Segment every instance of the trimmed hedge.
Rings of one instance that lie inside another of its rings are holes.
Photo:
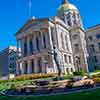
[[[73,72],[73,75],[78,76],[84,76],[85,74],[85,72],[81,71],[77,72]]]
[[[53,73],[51,74],[45,74],[41,73],[39,74],[30,74],[17,76],[13,79],[11,80],[14,81],[20,81],[29,80],[36,79],[47,78],[54,77],[58,74]]]
[[[100,78],[100,74],[95,74],[97,75],[92,75],[93,78]]]
[[[97,83],[99,83],[100,85],[100,78],[94,78],[93,80]]]

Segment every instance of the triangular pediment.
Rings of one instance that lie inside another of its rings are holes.
[[[42,18],[40,19],[30,19],[27,21],[26,22],[22,27],[23,28],[21,28],[17,31],[15,35],[19,34],[26,31],[27,29],[33,25],[35,26],[40,23],[45,22],[49,21],[48,20],[48,18]]]

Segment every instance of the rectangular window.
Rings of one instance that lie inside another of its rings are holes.
[[[33,54],[33,47],[32,38],[30,41],[30,53]]]
[[[34,73],[34,60],[31,61],[32,67],[32,73]]]
[[[94,60],[96,64],[98,61],[96,56],[94,56]]]
[[[64,55],[65,64],[66,63],[68,63],[67,59],[67,55]]]
[[[79,52],[80,48],[79,50],[79,44],[74,44],[74,49],[76,53]]]
[[[72,63],[71,56],[69,56],[69,63]]]
[[[64,46],[64,42],[63,33],[61,33],[61,36],[62,48],[65,49]]]
[[[46,38],[44,33],[43,38],[44,48],[46,48]]]
[[[91,45],[90,46],[90,50],[92,53],[95,52],[95,48],[93,44]]]
[[[100,34],[97,34],[96,37],[98,39],[100,39]]]
[[[94,37],[90,36],[87,38],[91,41],[94,39],[92,38]]]
[[[100,43],[98,43],[99,51],[100,49]]]
[[[69,50],[68,45],[68,41],[67,36],[65,36],[66,48],[68,50]]]
[[[36,37],[36,47],[38,51],[40,50],[39,47],[39,39],[40,38]]]
[[[27,54],[27,43],[24,43],[24,56],[28,55]]]
[[[70,27],[71,25],[71,23],[69,19],[67,22]]]

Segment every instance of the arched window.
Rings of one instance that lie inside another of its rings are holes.
[[[67,21],[67,22],[70,27],[72,25],[70,20]]]

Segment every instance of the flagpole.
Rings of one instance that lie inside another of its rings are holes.
[[[29,6],[29,18],[33,17],[32,16],[32,0],[28,0],[29,4],[28,2]]]

